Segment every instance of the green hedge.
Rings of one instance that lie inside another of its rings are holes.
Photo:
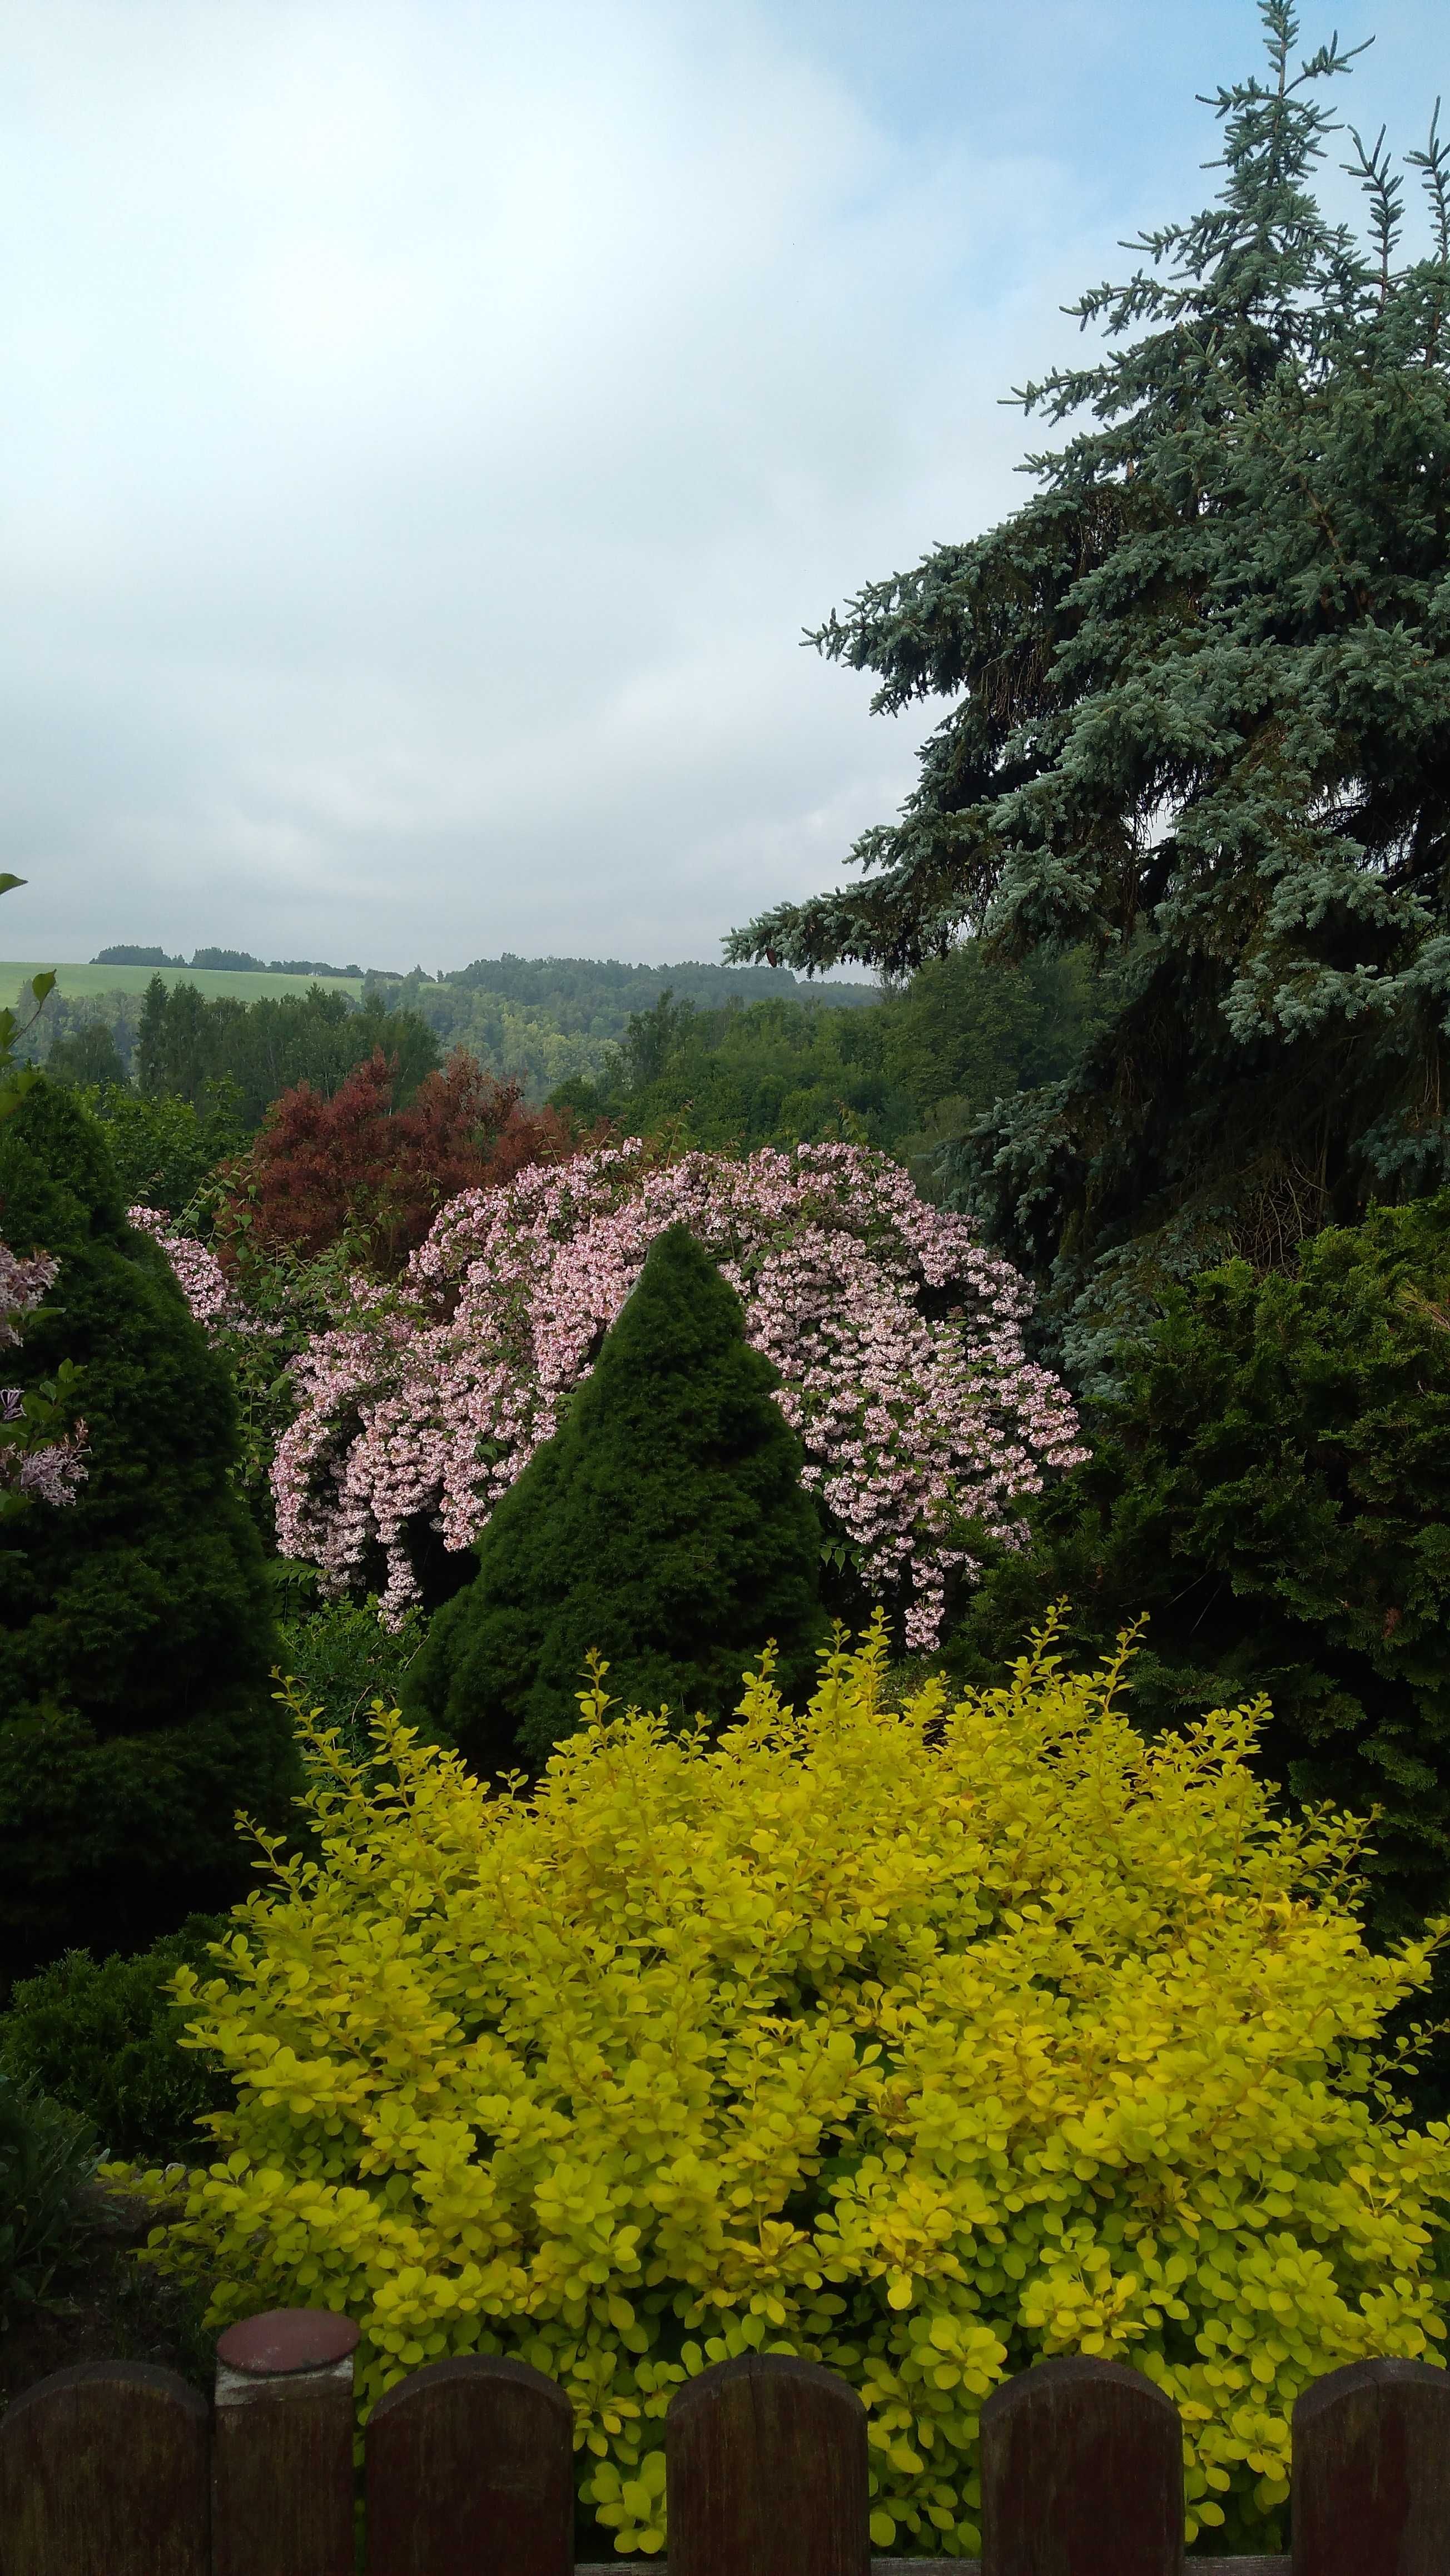
[[[78,1364],[89,1440],[88,1477],[71,1507],[38,1507],[0,1526],[0,1953],[14,1974],[72,1947],[132,1951],[195,1911],[222,1907],[246,1888],[249,1857],[234,1828],[239,1806],[284,1827],[298,1772],[290,1722],[270,1696],[277,1643],[262,1549],[233,1478],[238,1452],[236,1408],[226,1368],[195,1323],[161,1249],[129,1227],[101,1129],[70,1093],[41,1081],[0,1131],[0,1196],[6,1240],[21,1254],[44,1248],[61,1264],[44,1313],[32,1318],[5,1372],[23,1386],[52,1375],[62,1358]]]

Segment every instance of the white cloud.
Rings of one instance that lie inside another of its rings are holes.
[[[0,335],[5,367],[0,554],[10,611],[0,652],[0,797],[5,861],[33,882],[7,902],[6,945],[75,956],[118,936],[443,962],[502,948],[714,954],[723,931],[768,901],[836,879],[853,832],[897,802],[928,718],[867,723],[867,682],[823,667],[797,637],[854,587],[1011,507],[1022,424],[997,396],[1064,345],[1057,303],[1115,259],[1112,237],[1161,204],[1069,135],[1076,9],[1028,0],[1014,23],[979,0],[897,0],[888,17],[921,59],[922,115],[905,120],[877,46],[880,14],[803,0],[207,0],[13,0],[0,11],[10,75],[0,118]],[[1240,43],[1247,0],[1211,0],[1202,15]],[[1106,24],[1151,30],[1149,0],[1116,0]],[[1100,12],[1083,71],[1111,83]],[[1052,113],[1023,115],[1019,92],[1036,76]]]

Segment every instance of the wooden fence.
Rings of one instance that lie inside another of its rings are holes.
[[[353,2443],[352,2324],[327,2312],[281,2311],[229,2330],[220,2340],[214,2407],[172,2372],[130,2363],[64,2369],[25,2393],[0,2423],[0,2576],[355,2576],[359,2564]],[[762,2355],[726,2362],[681,2387],[666,2421],[670,2576],[877,2576],[887,2568],[963,2576],[969,2561],[871,2561],[869,2538],[867,2417],[857,2396],[838,2378],[811,2363]],[[517,2361],[464,2357],[421,2368],[376,2405],[365,2432],[365,2565],[369,2576],[575,2576],[571,2408],[555,2383]],[[1173,2404],[1142,2375],[1116,2364],[1068,2358],[1042,2363],[996,2390],[982,2412],[982,2576],[1181,2576],[1183,2480],[1180,2422]],[[1292,2558],[1189,2560],[1196,2576],[1450,2576],[1450,2374],[1415,2362],[1371,2361],[1336,2371],[1300,2398],[1293,2421]]]

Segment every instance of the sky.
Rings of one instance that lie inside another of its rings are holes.
[[[872,718],[869,681],[801,649],[801,635],[861,586],[999,521],[1022,495],[1023,417],[1001,398],[1079,347],[1063,303],[1130,264],[1120,239],[1204,202],[1216,127],[1195,97],[1258,59],[1255,0],[491,0],[0,0],[0,864],[28,881],[6,897],[0,945],[11,958],[79,960],[121,939],[433,970],[496,952],[711,959],[726,932],[768,904],[841,882],[854,835],[896,811],[934,711]],[[1338,100],[1356,122],[1415,146],[1450,70],[1446,0],[1338,0],[1343,39],[1378,38]],[[1334,22],[1305,0],[1306,45]]]

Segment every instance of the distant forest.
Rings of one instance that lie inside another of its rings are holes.
[[[735,968],[697,961],[658,966],[570,958],[528,959],[506,954],[480,960],[445,976],[369,972],[363,980],[362,1009],[377,1013],[408,1012],[426,1025],[441,1058],[461,1045],[499,1077],[516,1079],[534,1102],[570,1078],[603,1079],[625,1042],[632,1016],[652,1008],[665,994],[703,1009],[768,999],[787,1000],[811,1009],[871,1006],[881,999],[877,983],[816,983],[770,966]],[[121,991],[84,996],[54,995],[26,1042],[32,1060],[42,1062],[92,1028],[109,1031],[122,1076],[135,1080],[143,997]],[[356,976],[364,970],[309,961],[264,960],[241,951],[199,948],[189,962],[192,969]],[[188,962],[161,949],[127,944],[101,950],[93,964],[178,970]],[[233,1019],[237,1005],[202,1001],[199,994],[183,1011],[211,1010]],[[89,1064],[112,1063],[110,1052],[91,1040]],[[326,1088],[332,1052],[316,1077]]]
[[[409,1099],[424,1075],[461,1048],[534,1102],[549,1100],[580,1118],[705,1146],[742,1148],[841,1138],[877,1144],[906,1160],[929,1192],[951,1178],[953,1148],[995,1101],[1063,1078],[1098,1025],[1101,989],[1078,951],[1007,968],[970,942],[896,986],[813,983],[773,967],[633,966],[616,961],[487,959],[447,977],[368,975],[360,1004],[335,987],[269,999],[205,998],[196,986],[155,976],[144,995],[52,996],[27,1042],[53,1075],[122,1110],[123,1095],[172,1104],[204,1123],[211,1142],[255,1134],[273,1100],[303,1080],[328,1097],[379,1046],[394,1064],[397,1101]]]
[[[99,966],[153,966],[159,969],[185,969],[230,972],[260,972],[294,975],[308,974],[330,977],[360,977],[364,970],[356,964],[339,966],[316,960],[292,959],[262,960],[247,952],[218,947],[197,948],[189,961],[179,954],[172,956],[159,947],[118,944],[101,949],[90,962]]]
[[[696,961],[657,966],[571,958],[527,959],[506,953],[440,977],[367,975],[363,997],[389,1009],[413,1010],[425,1021],[445,1054],[461,1044],[493,1071],[520,1079],[529,1098],[539,1099],[572,1078],[597,1080],[607,1075],[636,1015],[653,1009],[666,994],[705,1011],[774,999],[812,1010],[872,1006],[881,1000],[879,983],[815,983],[786,969],[757,966],[738,968]]]

